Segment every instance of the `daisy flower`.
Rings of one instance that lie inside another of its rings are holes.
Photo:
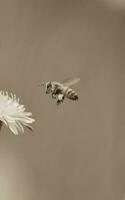
[[[0,91],[0,130],[3,124],[3,123],[14,133],[12,134],[18,135],[20,131],[20,133],[24,132],[24,127],[26,127],[32,130],[32,127],[29,125],[35,121],[35,120],[30,117],[33,114],[30,112],[26,112],[25,109],[24,105],[21,105],[19,102],[19,98],[15,97],[17,96],[12,94],[10,95],[8,95],[8,92]]]

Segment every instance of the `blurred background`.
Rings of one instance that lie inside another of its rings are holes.
[[[34,124],[34,132],[25,129],[25,134],[18,136],[14,136],[4,125],[0,134],[0,200],[33,200],[37,199],[46,200],[123,200],[125,191],[125,97],[124,93],[125,79],[125,0],[50,0],[0,0],[0,80],[1,90],[6,90],[15,94],[21,99],[21,103],[25,105],[28,111],[31,111],[36,121]],[[58,110],[55,102],[48,96],[37,85],[43,81],[53,80],[62,81],[69,77],[81,77],[81,82],[73,87],[78,93],[80,98],[77,103],[66,101]]]

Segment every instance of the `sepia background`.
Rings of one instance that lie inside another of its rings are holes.
[[[124,93],[125,73],[125,0],[119,0],[31,0],[0,0],[0,88],[16,94],[21,99],[21,103],[25,105],[28,111],[31,111],[36,121],[33,125],[34,131],[25,130],[25,134],[19,136],[15,136],[4,126],[0,134],[0,200],[7,200],[73,200],[123,200],[125,192],[125,101]],[[38,85],[42,81],[54,80],[61,81],[69,77],[81,77],[81,82],[73,87],[79,93],[79,102],[75,102],[67,101],[57,109],[56,102],[46,95]]]

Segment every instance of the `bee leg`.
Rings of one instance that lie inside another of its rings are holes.
[[[61,103],[61,101],[59,100],[57,100],[57,105],[58,107]]]
[[[61,100],[57,100],[57,105],[59,105],[64,102]]]
[[[52,98],[55,99],[56,99],[56,96],[53,92],[52,94]]]
[[[58,95],[57,100],[57,105],[61,105],[59,104],[63,103],[64,99],[64,95],[60,94],[62,95]]]

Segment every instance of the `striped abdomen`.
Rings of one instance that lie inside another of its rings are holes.
[[[72,100],[78,100],[78,94],[73,90],[69,88],[66,90],[65,96],[66,94],[66,97]]]

